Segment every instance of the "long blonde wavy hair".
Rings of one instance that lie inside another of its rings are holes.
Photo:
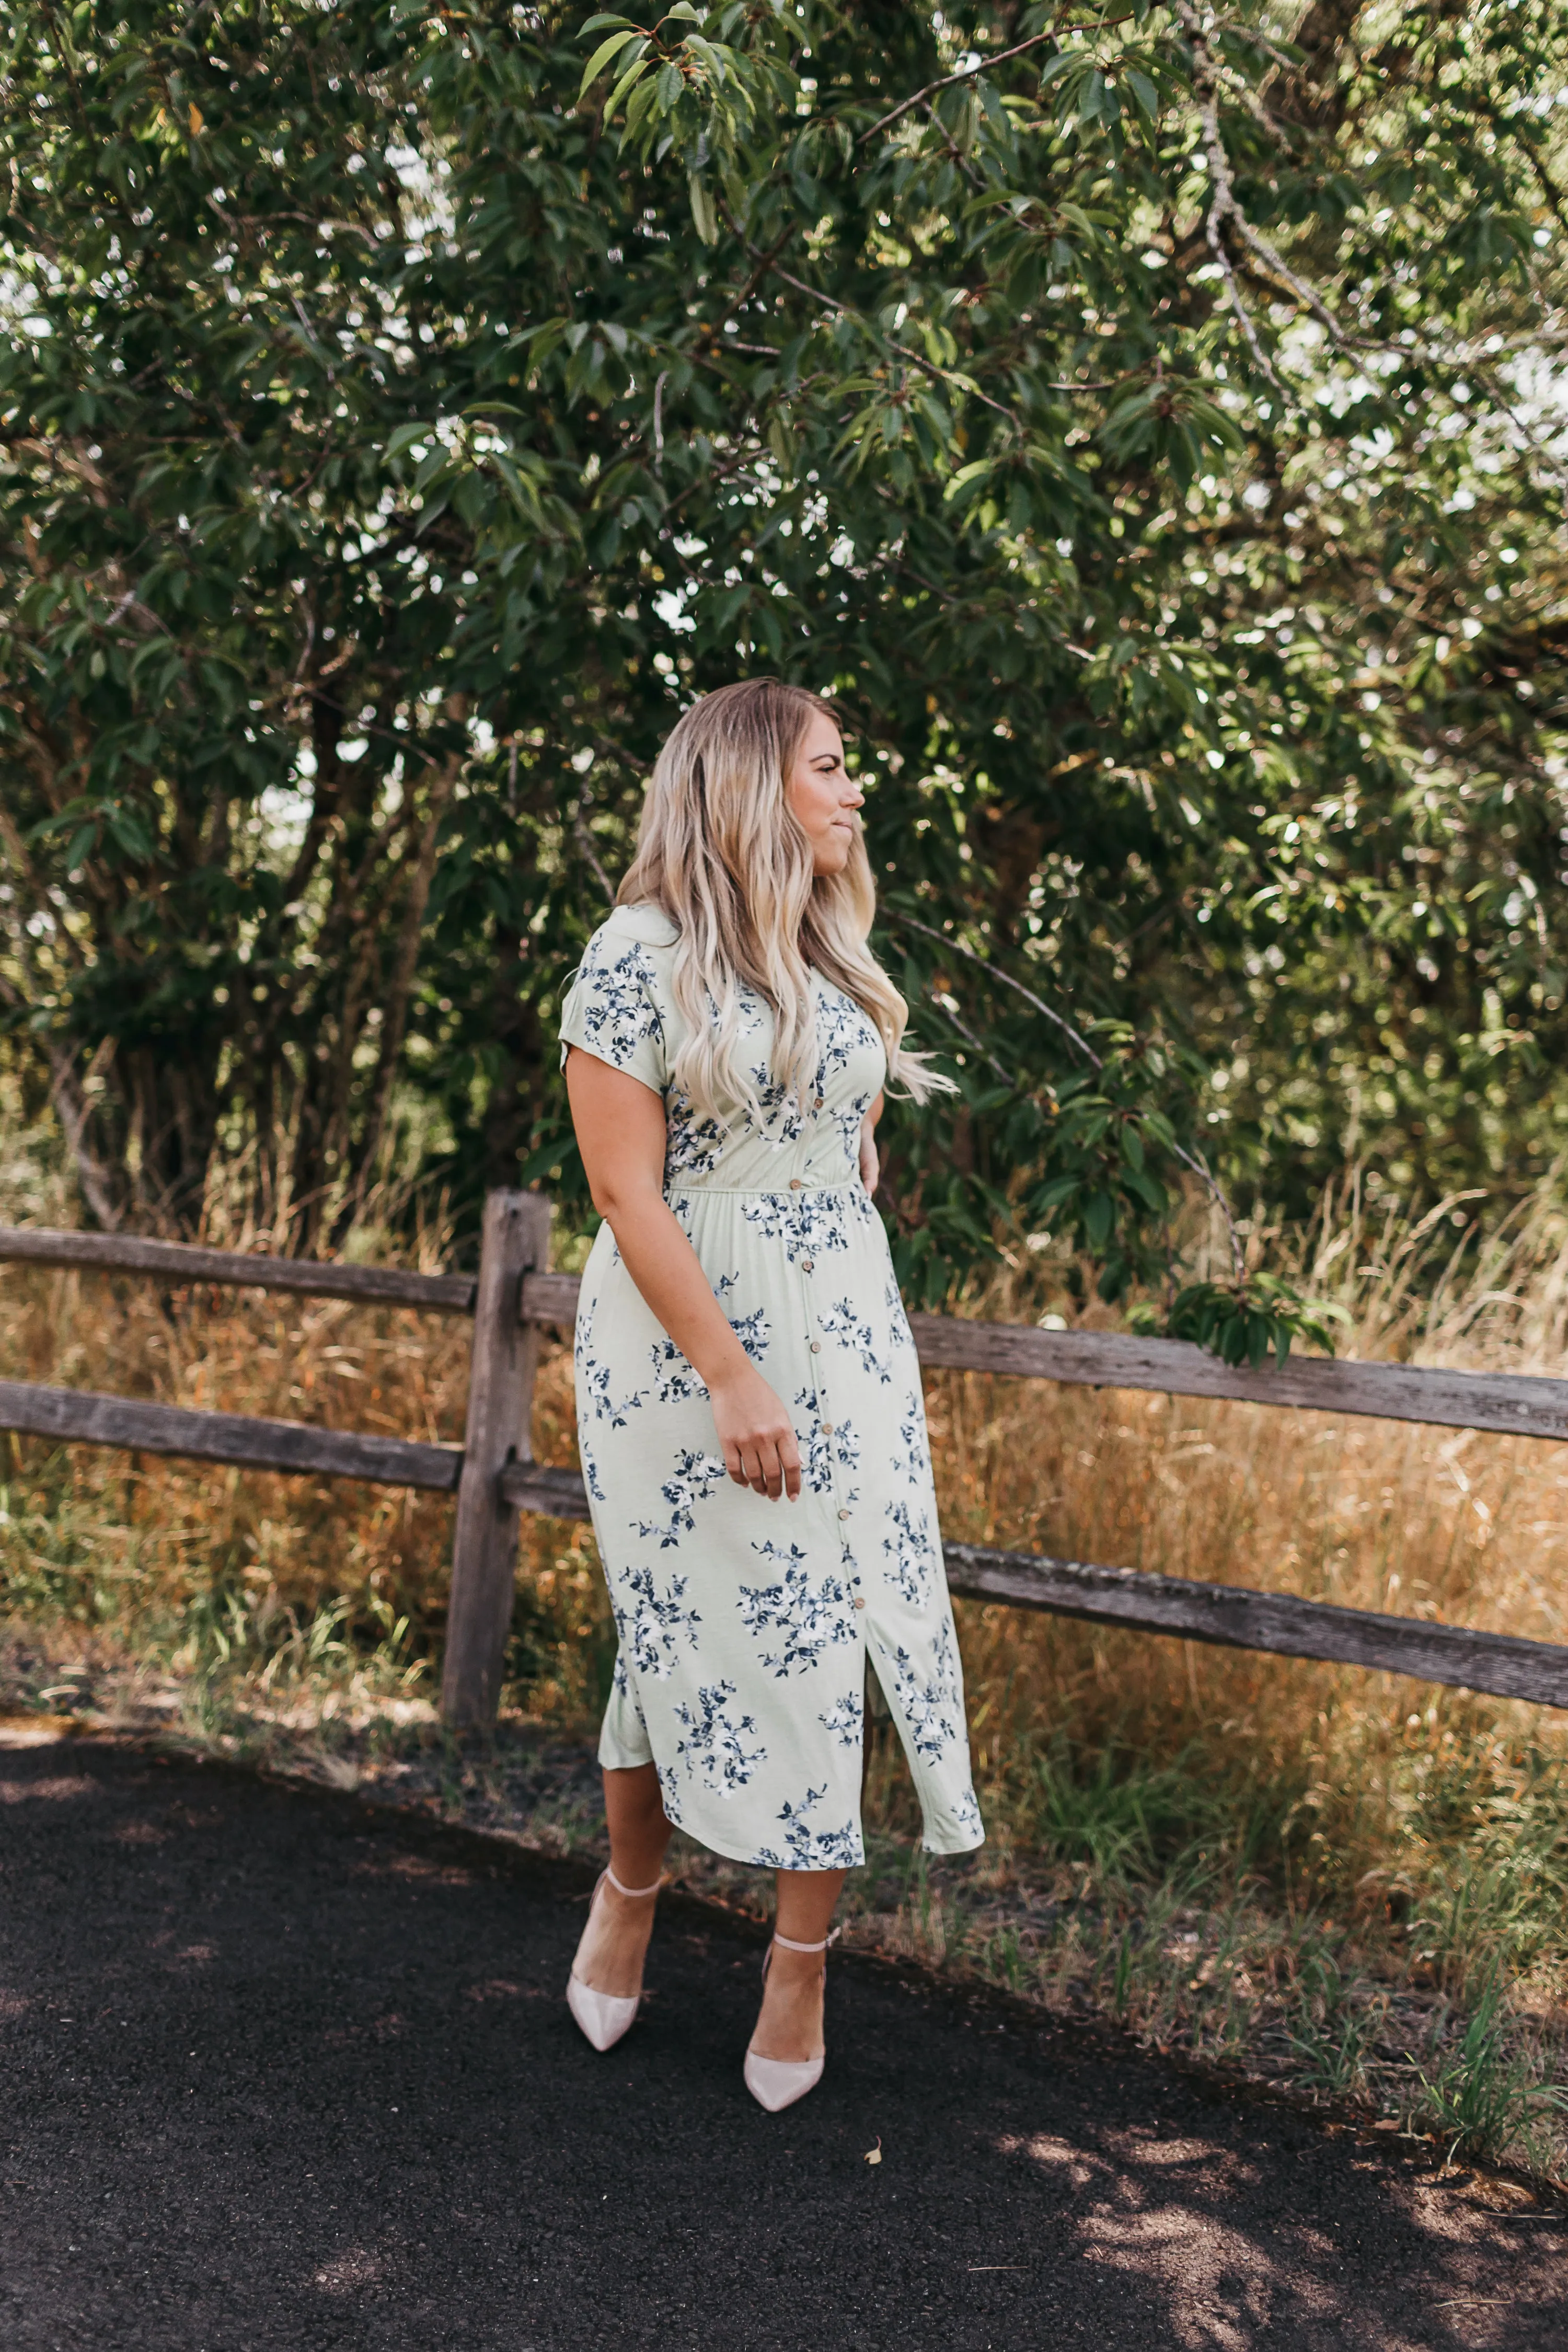
[[[849,859],[839,875],[815,875],[810,841],[787,804],[786,782],[807,729],[818,715],[840,723],[830,703],[810,691],[764,677],[716,689],[686,710],[662,748],[648,787],[635,859],[619,887],[616,904],[656,906],[679,929],[671,987],[688,1030],[670,1075],[700,1115],[729,1123],[738,1107],[761,1116],[757,1090],[738,1059],[743,984],[763,998],[776,1016],[770,1076],[805,1108],[815,1077],[819,1047],[808,970],[812,966],[858,1004],[880,1032],[890,1077],[916,1102],[953,1085],[921,1055],[902,1048],[909,1007],[867,944],[875,911],[875,887],[862,834],[857,829]]]

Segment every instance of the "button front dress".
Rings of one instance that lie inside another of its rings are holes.
[[[573,1045],[642,1082],[663,1098],[668,1133],[664,1193],[742,1346],[793,1416],[803,1464],[800,1498],[771,1500],[729,1480],[704,1384],[641,1298],[606,1223],[595,1236],[583,1277],[575,1335],[577,1417],[583,1468],[618,1633],[618,1655],[598,1756],[608,1769],[657,1765],[667,1815],[715,1853],[755,1865],[817,1870],[860,1864],[863,1695],[868,1661],[897,1725],[919,1794],[927,1852],[968,1852],[984,1836],[971,1775],[959,1657],[941,1549],[918,1361],[881,1222],[858,1175],[860,1125],[887,1073],[881,1036],[857,1003],[813,972],[819,1060],[805,1109],[771,1076],[772,1010],[744,992],[741,1054],[763,1107],[760,1119],[739,1109],[730,1125],[698,1117],[670,1076],[686,1028],[669,985],[677,930],[656,908],[617,908],[594,935],[563,1003],[561,1059]]]

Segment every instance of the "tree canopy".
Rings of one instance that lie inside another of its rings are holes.
[[[5,278],[0,299],[1,1012],[54,1093],[96,1215],[195,1218],[216,1156],[245,1167],[258,1214],[308,1248],[331,1242],[387,1165],[442,1170],[465,1197],[516,1174],[576,1183],[552,1043],[556,996],[626,863],[643,776],[689,695],[763,668],[837,694],[853,720],[883,908],[877,943],[963,1087],[957,1104],[897,1112],[889,1170],[901,1275],[931,1299],[1003,1231],[1072,1233],[1118,1295],[1158,1265],[1171,1188],[1203,1160],[1289,1212],[1356,1150],[1412,1193],[1544,1165],[1563,1133],[1563,407],[1565,25],[1547,5],[1079,7],[681,4],[657,21],[549,7],[45,2],[1,7]]]

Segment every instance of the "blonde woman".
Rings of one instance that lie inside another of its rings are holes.
[[[673,1824],[720,1854],[777,1872],[775,1930],[743,2078],[762,2105],[775,2111],[805,2095],[822,2074],[825,1949],[846,1871],[864,1861],[859,1814],[865,1675],[874,1673],[899,1728],[921,1802],[927,1852],[972,1850],[984,1837],[971,1779],[959,1659],[942,1559],[916,1353],[876,1208],[876,1128],[889,1076],[918,1100],[945,1083],[901,1046],[907,1006],[868,948],[875,893],[839,729],[829,705],[806,691],[763,678],[717,690],[687,710],[662,750],[648,791],[636,858],[567,994],[560,1034],[573,1116],[594,1201],[603,1218],[583,1280],[575,1337],[581,1457],[620,1642],[600,1746],[612,1859],[596,1889],[567,1990],[573,2015],[597,2049],[609,2049],[634,2021],[663,1858]]]

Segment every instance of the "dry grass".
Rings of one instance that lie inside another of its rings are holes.
[[[863,1933],[1054,2000],[1113,2011],[1145,2034],[1441,2129],[1457,2144],[1564,2168],[1549,2086],[1560,2073],[1568,1828],[1563,1729],[1546,1713],[1339,1668],[1253,1657],[965,1603],[959,1610],[989,1845],[977,1863],[928,1873],[897,1841],[911,1822],[909,1789],[884,1727],[871,1755],[867,1814],[885,1832],[852,1902]],[[0,1439],[0,1593],[14,1691],[56,1705],[90,1683],[132,1707],[156,1701],[203,1736],[269,1739],[307,1732],[334,1773],[438,1749],[426,1696],[445,1604],[450,1506],[441,1499]],[[927,1382],[944,1528],[952,1535],[1567,1639],[1568,1454],[1540,1442],[946,1373]],[[467,1330],[459,1321],[13,1267],[0,1275],[0,1373],[177,1402],[449,1440],[462,1431]],[[1367,1216],[1352,1191],[1303,1237],[1254,1234],[1248,1246],[1339,1304],[1349,1354],[1562,1374],[1568,1348],[1568,1225],[1548,1193],[1479,1242],[1458,1203],[1413,1226]],[[561,1733],[584,1728],[605,1693],[613,1640],[586,1531],[526,1521],[512,1659],[517,1715]],[[1006,1268],[964,1311],[1077,1321],[1066,1267],[1045,1252]],[[535,1443],[544,1460],[572,1458],[570,1357],[554,1349],[542,1375]],[[0,1171],[0,1214],[61,1221],[26,1151]],[[444,1759],[440,1801],[495,1808],[500,1784]],[[438,1216],[421,1234],[416,1263],[450,1257]],[[734,1873],[691,1853],[690,1875],[729,1886]],[[583,1839],[577,1783],[570,1825],[539,1832]]]
[[[374,1693],[384,1690],[395,1653],[399,1686],[411,1691],[426,1678],[439,1642],[447,1599],[452,1503],[442,1496],[84,1448],[61,1449],[0,1433],[0,1568],[5,1608],[37,1624],[54,1615],[99,1646],[138,1654],[187,1676],[220,1666],[255,1675],[268,1692],[318,1675],[328,1654],[344,1666],[375,1653]],[[0,1376],[434,1441],[462,1438],[469,1349],[467,1319],[199,1286],[174,1290],[141,1278],[12,1266],[0,1268]],[[574,1719],[600,1697],[605,1626],[591,1539],[576,1528],[524,1519],[516,1654],[540,1711]],[[12,1137],[0,1163],[0,1222],[71,1223],[40,1139]],[[570,1360],[555,1349],[540,1387],[535,1436],[542,1459],[572,1458]],[[438,1212],[398,1252],[398,1262],[433,1272],[458,1263]],[[272,1238],[225,1220],[219,1207],[204,1239],[224,1247],[268,1248]],[[385,1228],[356,1232],[353,1255],[368,1262],[389,1254]]]
[[[1539,1441],[1255,1406],[942,1373],[927,1382],[944,1529],[955,1538],[1003,1544],[1500,1630],[1555,1643],[1568,1640],[1568,1452]],[[984,1774],[1027,1809],[1031,1760],[1054,1740],[1075,1750],[1185,1762],[1203,1782],[1247,1791],[1278,1820],[1281,1870],[1364,1911],[1411,1867],[1412,1791],[1482,1769],[1510,1790],[1565,1757],[1564,1727],[1551,1712],[1468,1696],[1386,1675],[1168,1642],[971,1604],[964,1610],[973,1729]],[[1479,1244],[1456,1236],[1448,1208],[1409,1228],[1389,1214],[1372,1227],[1354,1199],[1330,1204],[1291,1268],[1342,1310],[1348,1355],[1562,1376],[1568,1368],[1568,1222],[1546,1194]],[[991,1315],[1039,1313],[1040,1278],[1016,1269],[984,1301]],[[1555,1996],[1562,1955],[1542,1956]]]

